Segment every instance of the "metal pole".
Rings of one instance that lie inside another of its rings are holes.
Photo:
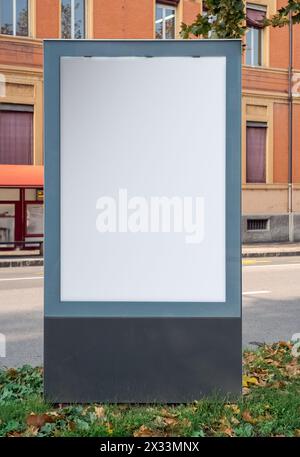
[[[289,241],[292,242],[294,241],[294,230],[293,197],[293,102],[292,85],[293,63],[293,30],[292,13],[290,13],[289,18],[289,67],[288,72],[289,84],[288,93],[289,115],[289,124],[288,128],[289,130],[288,137],[289,135],[288,146],[288,203],[289,225]]]

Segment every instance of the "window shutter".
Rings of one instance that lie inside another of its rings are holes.
[[[266,139],[267,129],[265,123],[252,123],[248,122],[247,125],[246,150],[246,179],[247,183],[266,183]]]
[[[23,164],[28,165],[32,164],[33,136],[33,112],[4,111],[0,111],[0,164]]]
[[[180,0],[157,0],[157,2],[155,3],[167,5],[175,7],[179,4]]]
[[[266,11],[253,9],[251,8],[247,8],[246,10],[246,14],[247,26],[249,27],[260,28],[264,28],[264,21],[266,17]]]

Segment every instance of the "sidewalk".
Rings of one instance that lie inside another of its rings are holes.
[[[1,268],[10,267],[16,267],[37,266],[43,266],[44,264],[44,259],[41,257],[26,257],[22,256],[17,258],[14,256],[10,258],[1,258],[1,256],[0,255],[0,270],[2,269]]]
[[[281,243],[267,243],[263,244],[259,243],[255,244],[244,244],[242,248],[242,257],[262,257],[285,256],[295,256],[300,255],[300,242],[296,243],[283,242]]]
[[[44,262],[44,258],[39,255],[40,251],[37,249],[28,250],[24,251],[25,250],[15,250],[0,251],[0,269],[4,267],[15,267],[38,266],[43,266]]]

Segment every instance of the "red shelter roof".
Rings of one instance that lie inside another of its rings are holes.
[[[20,165],[0,165],[0,187],[43,187],[44,181],[44,166]]]

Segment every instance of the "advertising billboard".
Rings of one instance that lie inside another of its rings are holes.
[[[240,209],[240,75],[241,45],[239,40],[145,41],[54,41],[45,42],[45,159],[46,181],[45,312],[45,393],[53,401],[189,401],[212,391],[235,393],[240,390],[241,364]]]

